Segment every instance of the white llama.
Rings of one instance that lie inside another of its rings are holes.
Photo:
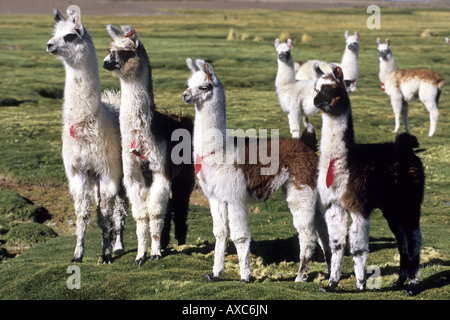
[[[409,131],[408,118],[408,102],[412,101],[418,98],[423,103],[430,114],[430,127],[428,137],[433,136],[436,130],[439,114],[438,107],[438,103],[442,88],[444,84],[444,80],[442,76],[434,71],[426,69],[397,69],[390,46],[390,42],[387,38],[385,43],[381,43],[377,37],[379,64],[379,79],[381,83],[381,87],[390,98],[391,103],[395,116],[395,126],[394,133],[398,132],[400,125],[400,117],[403,117],[406,131]]]
[[[111,101],[101,102],[101,90],[96,52],[91,36],[83,26],[79,16],[72,10],[66,10],[69,16],[67,20],[58,10],[54,8],[53,13],[56,23],[52,38],[47,42],[47,51],[56,56],[63,62],[66,71],[63,111],[62,152],[66,175],[69,182],[69,189],[75,204],[77,244],[72,262],[82,262],[84,251],[85,234],[91,211],[91,201],[95,201],[97,205],[98,224],[102,230],[103,242],[102,255],[103,261],[107,263],[111,262],[112,250],[118,255],[123,252],[122,234],[124,227],[124,219],[127,213],[128,203],[122,183],[122,169],[120,135],[117,109],[108,107]],[[114,249],[111,248],[115,237]]]
[[[369,250],[370,215],[374,208],[380,208],[395,236],[400,256],[400,269],[397,286],[402,287],[408,276],[410,280],[407,293],[414,294],[418,292],[420,252],[422,238],[419,224],[421,205],[424,193],[424,171],[420,158],[415,155],[413,148],[418,148],[418,141],[414,136],[404,133],[398,135],[395,142],[367,144],[355,144],[350,100],[343,79],[342,70],[337,66],[332,66],[332,71],[318,79],[316,85],[317,95],[314,100],[317,108],[321,110],[323,123],[320,150],[319,171],[317,184],[321,199],[326,209],[326,217],[332,253],[330,277],[326,291],[334,291],[339,283],[347,232],[349,230],[350,252],[353,258],[357,290],[362,292],[365,288],[365,267]],[[348,210],[352,218],[352,223],[349,229],[347,223]]]
[[[161,259],[161,249],[165,248],[169,242],[170,220],[170,211],[174,211],[175,229],[175,235],[179,244],[185,244],[187,229],[186,222],[189,204],[189,199],[195,183],[194,167],[190,151],[187,157],[188,162],[175,163],[172,153],[174,147],[178,142],[171,139],[173,131],[180,129],[184,130],[189,139],[186,143],[189,147],[193,144],[191,139],[193,127],[192,118],[163,113],[157,111],[154,103],[151,65],[146,51],[135,30],[129,26],[122,26],[123,33],[112,25],[108,25],[107,30],[111,37],[110,53],[104,60],[103,67],[117,75],[120,79],[121,87],[120,125],[122,136],[122,153],[124,173],[124,182],[132,207],[132,213],[137,223],[138,252],[135,260],[135,264],[141,265],[145,262],[147,253],[149,233],[152,235],[150,259]],[[170,192],[172,197],[169,205]]]
[[[286,193],[286,199],[293,217],[294,225],[299,234],[300,248],[300,267],[295,281],[305,281],[308,265],[315,247],[318,230],[319,240],[324,249],[325,256],[329,262],[330,254],[327,241],[328,237],[320,203],[317,196],[316,185],[318,157],[315,152],[316,144],[314,131],[311,124],[303,135],[312,136],[314,143],[306,143],[308,137],[300,139],[247,139],[228,136],[225,94],[221,82],[209,64],[202,60],[196,60],[195,65],[189,57],[186,61],[192,73],[188,81],[189,88],[183,93],[183,101],[189,104],[195,104],[194,141],[194,151],[196,162],[196,172],[201,187],[209,201],[213,223],[213,232],[216,239],[213,273],[206,278],[210,280],[217,279],[224,270],[224,260],[228,231],[236,247],[239,261],[241,281],[249,282],[251,276],[250,263],[250,234],[246,204],[253,201],[265,201],[281,186]],[[262,165],[263,147],[276,159],[271,159],[268,165]]]
[[[360,37],[358,32],[355,31],[354,35],[349,35],[347,29],[344,34],[346,44],[342,59],[340,63],[333,63],[336,65],[340,66],[343,71],[345,84],[349,93],[356,91],[356,84],[359,77],[359,41]],[[305,62],[295,62],[296,79],[303,80],[314,80],[318,78],[317,72],[314,68],[314,64],[319,63],[320,68],[326,72],[331,72],[331,70],[328,63],[320,60],[309,60]]]
[[[278,68],[275,83],[276,91],[281,108],[288,116],[289,126],[292,137],[297,138],[300,136],[300,119],[302,116],[305,127],[307,125],[309,116],[313,116],[318,112],[313,103],[313,99],[315,95],[314,86],[315,80],[296,80],[295,75],[293,58],[291,54],[292,44],[291,39],[287,39],[287,43],[280,43],[277,37],[274,44],[277,54],[277,58]]]

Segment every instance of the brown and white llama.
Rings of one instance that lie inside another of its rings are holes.
[[[170,228],[170,213],[174,211],[175,231],[175,236],[179,244],[185,244],[187,229],[187,218],[190,198],[195,182],[194,168],[190,153],[187,162],[174,163],[172,156],[173,147],[179,142],[172,140],[172,134],[179,129],[185,130],[188,147],[192,145],[191,135],[193,128],[192,118],[159,112],[156,108],[154,101],[151,65],[146,51],[135,30],[129,26],[122,26],[123,33],[113,25],[108,25],[107,30],[111,37],[110,53],[104,60],[103,67],[119,76],[121,87],[120,125],[122,137],[122,152],[124,175],[124,182],[132,207],[132,214],[137,223],[138,250],[135,263],[141,265],[145,262],[148,244],[149,231],[152,239],[150,259],[159,259],[161,255],[161,248],[166,247],[169,241],[168,232]],[[172,196],[169,203],[170,192]]]
[[[239,261],[241,281],[249,282],[251,276],[250,263],[250,234],[246,204],[250,202],[265,201],[278,189],[282,187],[286,194],[286,200],[293,216],[294,225],[299,234],[300,248],[300,264],[296,281],[305,281],[309,262],[314,250],[318,233],[324,249],[325,255],[329,260],[328,238],[321,205],[317,195],[316,186],[318,157],[315,152],[316,146],[315,134],[310,123],[301,139],[255,138],[246,139],[230,136],[227,127],[225,94],[220,80],[210,65],[201,59],[194,62],[189,57],[186,61],[192,74],[188,81],[188,88],[183,94],[183,102],[195,105],[194,140],[194,151],[196,162],[196,170],[200,185],[209,202],[213,221],[213,232],[216,239],[213,271],[211,275],[207,275],[207,279],[217,279],[224,270],[224,261],[228,232],[236,247]],[[270,159],[263,159],[270,153]]]
[[[52,38],[47,42],[47,51],[63,62],[66,71],[63,110],[62,153],[66,174],[69,184],[69,190],[74,200],[75,207],[77,244],[72,262],[81,262],[84,254],[85,233],[91,212],[91,202],[95,201],[97,205],[98,224],[102,231],[103,241],[102,256],[103,262],[109,263],[112,259],[111,255],[113,251],[118,255],[123,252],[122,234],[125,224],[125,218],[128,208],[128,203],[122,183],[122,172],[121,149],[118,111],[111,106],[111,101],[102,101],[98,66],[96,53],[92,38],[83,25],[79,15],[73,10],[66,10],[69,16],[67,20],[58,10],[54,8],[53,13],[56,23]]]
[[[439,98],[444,84],[444,80],[442,76],[434,71],[426,69],[397,69],[390,46],[390,42],[387,38],[385,43],[381,43],[377,37],[379,64],[379,79],[381,83],[381,87],[390,98],[391,103],[395,116],[395,126],[394,133],[398,132],[400,125],[400,117],[403,117],[406,131],[409,131],[408,118],[408,102],[418,99],[423,103],[430,114],[430,127],[428,137],[433,136],[436,130],[439,115],[438,106]]]
[[[409,276],[409,293],[416,293],[419,279],[419,264],[422,239],[419,225],[421,205],[424,193],[424,170],[420,159],[415,155],[413,148],[419,147],[417,139],[408,133],[398,135],[395,142],[372,144],[356,144],[354,140],[351,105],[342,76],[342,71],[339,67],[331,65],[332,72],[324,75],[317,80],[316,87],[317,95],[314,100],[316,106],[322,113],[323,122],[320,149],[318,184],[321,199],[326,209],[326,217],[332,253],[330,278],[327,290],[333,291],[338,285],[346,241],[347,225],[347,211],[352,216],[352,223],[349,230],[350,251],[353,258],[357,290],[361,291],[365,289],[365,265],[369,250],[369,215],[375,207],[381,209],[396,239],[400,257],[400,270],[397,285],[401,287]]]

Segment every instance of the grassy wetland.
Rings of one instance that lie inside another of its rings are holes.
[[[298,244],[291,216],[280,192],[266,202],[249,207],[252,242],[252,268],[255,281],[249,284],[240,283],[237,256],[233,246],[229,243],[224,279],[232,281],[207,282],[202,275],[212,271],[214,240],[209,210],[200,190],[194,192],[189,213],[187,245],[179,246],[172,242],[161,261],[147,261],[141,268],[133,265],[136,252],[135,224],[130,213],[125,232],[126,253],[109,265],[100,264],[101,237],[94,213],[87,234],[85,259],[79,266],[81,274],[81,290],[68,290],[66,282],[75,244],[73,204],[68,193],[61,155],[61,110],[65,73],[62,63],[44,51],[54,25],[52,15],[0,15],[0,260],[0,299],[121,299],[300,300],[304,299],[381,300],[448,300],[450,296],[450,143],[450,47],[445,45],[444,37],[449,35],[450,11],[410,9],[382,9],[382,29],[367,30],[365,9],[338,9],[321,11],[207,10],[169,10],[163,15],[147,16],[82,16],[83,24],[94,38],[99,64],[108,53],[109,37],[105,29],[106,24],[128,24],[136,29],[149,54],[152,65],[156,105],[158,109],[194,115],[194,109],[180,100],[190,73],[185,64],[186,57],[208,59],[225,87],[227,101],[228,127],[235,129],[280,129],[280,136],[290,136],[287,117],[278,104],[274,84],[277,67],[274,39],[288,33],[295,43],[292,51],[295,60],[319,59],[329,61],[340,61],[344,48],[344,30],[360,33],[360,75],[356,92],[351,95],[356,142],[369,143],[394,140],[394,117],[388,96],[380,89],[376,40],[389,37],[397,68],[427,68],[440,72],[446,82],[440,100],[440,116],[435,136],[428,138],[429,114],[420,102],[410,103],[409,120],[412,134],[416,135],[420,143],[419,155],[427,172],[421,224],[424,241],[421,262],[421,293],[411,298],[403,292],[391,289],[399,266],[399,259],[393,235],[379,210],[373,213],[371,221],[370,252],[367,265],[376,265],[381,269],[381,288],[356,294],[351,256],[345,256],[338,294],[320,293],[319,288],[327,284],[326,265],[320,255],[312,262],[307,283],[294,283],[298,265]],[[119,80],[100,67],[100,76],[103,89],[120,89]],[[321,116],[310,117],[320,140]],[[420,37],[425,29],[431,29],[436,36]],[[237,34],[233,40],[226,40],[231,28]]]

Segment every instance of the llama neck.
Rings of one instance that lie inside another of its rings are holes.
[[[142,132],[149,132],[149,128],[152,118],[153,112],[155,108],[153,98],[153,94],[151,82],[151,71],[149,65],[143,67],[141,72],[137,77],[129,78],[120,78],[121,88],[121,100],[120,115],[121,125],[128,130],[134,130]],[[143,130],[143,127],[148,127]]]
[[[350,80],[355,80],[358,76],[358,52],[355,52],[351,50],[346,47],[342,58],[341,65],[342,69],[345,70],[344,74],[344,78]]]
[[[227,137],[226,104],[225,96],[222,88],[215,87],[212,99],[201,104],[196,104],[195,107],[196,110],[194,126],[194,151],[197,155],[206,156],[217,150],[224,149]]]
[[[76,123],[85,120],[97,113],[101,105],[101,88],[99,75],[97,58],[92,43],[92,48],[88,48],[82,52],[83,56],[83,63],[74,63],[63,60],[66,73],[64,96],[65,103],[64,104],[63,117],[66,123],[72,122]]]
[[[379,63],[380,61],[379,68],[379,78],[380,82],[385,83],[390,77],[392,73],[396,70],[397,70],[394,60],[393,56],[390,52],[386,57],[386,60],[381,57],[379,57]]]
[[[352,119],[351,108],[349,108],[344,114],[339,117],[332,117],[325,113],[321,114],[323,119],[321,143],[320,147],[321,153],[321,158],[327,159],[345,159],[348,151],[351,146],[354,145],[354,136]]]
[[[291,83],[296,81],[295,76],[295,71],[293,59],[291,54],[289,61],[285,62],[278,59],[277,58],[278,65],[278,69],[275,83],[276,87],[284,85],[288,83]]]

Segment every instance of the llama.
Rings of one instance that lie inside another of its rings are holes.
[[[434,71],[426,69],[397,69],[392,52],[390,48],[390,42],[387,38],[385,43],[381,43],[377,37],[379,64],[379,78],[382,90],[390,97],[391,104],[395,115],[395,126],[394,133],[398,132],[400,125],[400,117],[402,117],[407,131],[409,130],[408,119],[408,102],[412,101],[418,98],[423,103],[430,114],[430,127],[428,137],[434,136],[439,116],[438,105],[439,98],[444,84],[444,80],[442,76]]]
[[[175,236],[179,244],[184,244],[186,240],[187,228],[186,222],[189,208],[189,199],[195,183],[194,167],[192,162],[176,164],[171,157],[176,142],[171,139],[173,132],[181,128],[190,135],[188,145],[192,145],[191,136],[193,125],[191,117],[173,115],[157,111],[154,101],[151,64],[146,51],[135,30],[129,26],[122,26],[123,33],[113,25],[108,25],[107,30],[112,39],[110,47],[110,53],[104,60],[103,67],[119,77],[121,86],[120,126],[122,135],[122,153],[124,173],[124,182],[132,207],[132,213],[137,225],[138,251],[134,264],[142,265],[146,261],[149,233],[152,235],[150,260],[161,259],[161,250],[169,244],[170,216],[172,210],[174,212],[175,230]],[[170,192],[172,197],[169,202]]]
[[[359,41],[360,37],[358,32],[355,31],[354,35],[349,36],[348,31],[345,31],[344,35],[346,43],[345,49],[340,63],[334,63],[342,68],[344,75],[344,81],[346,85],[348,93],[356,92],[356,84],[359,77]],[[301,62],[295,62],[296,79],[303,80],[316,80],[318,76],[314,68],[314,64],[319,63],[320,68],[330,73],[329,64],[325,62],[317,60],[309,60],[303,63]]]
[[[314,250],[318,232],[319,242],[323,247],[325,256],[329,262],[330,255],[327,232],[320,202],[317,197],[316,186],[318,157],[315,152],[316,147],[315,134],[310,123],[301,139],[258,139],[238,138],[228,135],[226,115],[226,103],[224,90],[218,77],[210,65],[199,59],[194,63],[189,57],[186,62],[192,74],[188,81],[189,88],[183,93],[183,102],[195,105],[194,138],[194,151],[196,162],[196,170],[200,185],[209,202],[213,221],[213,232],[216,240],[213,272],[205,277],[209,280],[216,280],[224,270],[224,259],[229,229],[231,239],[236,247],[239,261],[241,281],[249,282],[251,277],[250,262],[250,234],[246,204],[253,201],[265,201],[281,186],[286,194],[286,199],[293,217],[295,227],[299,233],[300,249],[300,266],[295,281],[299,282],[306,281],[308,265]],[[270,161],[271,169],[263,165],[261,152],[264,145],[277,160]],[[275,169],[271,167],[276,161],[277,165]],[[313,141],[308,144],[303,141]],[[254,161],[248,160],[254,156]],[[268,169],[273,172],[263,172]]]
[[[275,82],[277,96],[281,107],[284,112],[288,114],[290,132],[293,138],[298,138],[300,135],[300,117],[303,117],[303,122],[306,127],[308,121],[307,117],[315,115],[318,112],[313,103],[313,99],[315,94],[314,89],[315,80],[296,80],[295,75],[293,58],[290,52],[293,46],[291,39],[287,39],[287,43],[280,43],[278,37],[274,44],[277,54],[278,69]]]
[[[70,193],[74,199],[77,242],[72,262],[82,262],[84,251],[85,234],[91,211],[91,201],[95,201],[97,205],[98,224],[102,231],[103,240],[102,257],[104,263],[110,263],[112,259],[112,252],[119,256],[124,250],[122,235],[125,224],[125,218],[128,208],[128,202],[122,182],[122,169],[121,150],[118,111],[112,105],[111,101],[101,101],[101,91],[97,59],[94,45],[91,36],[82,24],[79,15],[72,10],[66,10],[69,16],[67,20],[57,9],[53,9],[53,13],[56,23],[52,38],[47,42],[47,51],[63,62],[66,71],[63,110],[62,153]],[[109,93],[109,98],[113,97],[114,93]],[[114,249],[111,247],[115,237]]]
[[[316,107],[321,110],[323,123],[320,150],[318,185],[320,196],[326,209],[326,217],[332,253],[330,279],[326,290],[333,291],[338,285],[346,240],[347,226],[347,211],[351,213],[352,223],[349,230],[350,251],[353,258],[357,290],[362,291],[365,286],[365,265],[369,250],[369,232],[370,228],[369,215],[374,208],[380,208],[395,236],[400,256],[400,269],[397,284],[400,288],[408,277],[410,278],[408,292],[412,294],[416,293],[419,279],[419,263],[422,238],[419,226],[421,204],[424,193],[424,171],[421,161],[414,153],[413,149],[418,147],[418,140],[407,132],[398,135],[395,142],[374,144],[355,144],[351,107],[340,67],[331,65],[332,72],[321,76],[317,81],[316,86],[317,95],[314,100]]]

